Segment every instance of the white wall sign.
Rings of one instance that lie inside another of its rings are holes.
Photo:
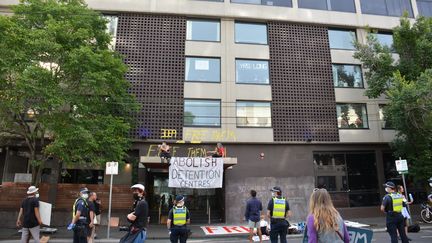
[[[195,63],[195,69],[198,70],[209,70],[209,61],[207,60],[196,60]]]
[[[106,175],[118,175],[118,162],[107,162],[106,165],[106,171],[105,169]]]
[[[396,165],[396,170],[399,172],[407,172],[408,170],[407,160],[397,160],[395,161]]]
[[[223,158],[212,158],[190,157],[172,157],[170,162],[171,164],[169,168],[169,187],[174,188],[199,188],[203,189],[212,188],[221,188],[223,179]]]

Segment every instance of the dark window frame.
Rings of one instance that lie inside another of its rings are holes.
[[[266,22],[258,22],[240,21],[235,21],[234,24],[234,43],[237,44],[255,45],[269,46],[269,36],[268,23]],[[236,38],[236,25],[238,24],[246,24],[261,25],[265,25],[266,27],[266,42],[265,44],[261,43],[249,42],[238,42]]]
[[[332,63],[332,72],[333,70],[333,65],[342,65],[359,66],[360,68],[360,73],[361,77],[362,87],[346,87],[334,86],[334,88],[343,89],[358,89],[363,90],[365,89],[365,85],[363,71],[362,65],[360,64],[345,63],[341,63],[335,62],[337,63]]]
[[[194,83],[198,83],[215,84],[221,84],[222,80],[222,76],[221,59],[223,58],[219,57],[205,56],[185,55],[185,77],[184,81],[187,82]],[[188,58],[203,58],[214,59],[218,59],[219,61],[219,81],[216,82],[212,81],[205,81],[187,80],[186,77],[186,59]]]
[[[186,21],[186,41],[202,42],[217,43],[221,43],[222,39],[222,34],[221,29],[222,26],[221,19],[211,18],[187,18]],[[218,22],[219,24],[219,40],[215,41],[209,40],[197,40],[187,39],[187,32],[188,34],[187,26],[187,22],[189,21],[195,21],[212,22]]]
[[[186,127],[199,127],[216,128],[221,128],[222,126],[222,100],[220,99],[208,98],[202,99],[204,98],[184,98],[183,101],[183,107],[184,105],[183,112],[183,126]],[[184,122],[185,115],[184,117],[185,109],[186,105],[185,104],[187,100],[204,101],[219,101],[219,126],[200,125],[186,125]]]
[[[272,103],[271,101],[255,100],[250,100],[238,99],[240,100],[236,100],[236,128],[253,128],[264,129],[273,128],[272,115]],[[270,104],[269,109],[270,107],[270,126],[244,126],[238,125],[238,123],[237,118],[238,118],[237,114],[238,108],[237,103],[239,102],[245,102],[262,103],[268,103]]]
[[[235,72],[236,78],[235,83],[239,85],[264,85],[266,86],[271,85],[270,72],[270,59],[259,59],[239,58],[235,58]],[[268,76],[269,82],[267,83],[244,83],[240,82],[240,84],[237,80],[237,60],[254,61],[266,61],[268,64]]]
[[[336,102],[336,111],[338,105],[350,105],[355,104],[364,105],[366,113],[367,121],[367,127],[359,128],[342,128],[338,127],[339,130],[370,130],[369,118],[368,113],[369,115],[367,108],[367,103],[357,103],[349,102],[351,103],[343,102]],[[335,114],[337,115],[336,119],[337,119],[339,114]]]
[[[338,28],[329,27],[328,29],[327,27],[328,38],[329,42],[329,46],[330,50],[340,50],[351,51],[355,51],[355,48],[353,44],[353,49],[339,48],[332,48],[330,42],[331,44],[329,31],[333,30],[335,31],[339,31],[354,32],[354,37],[353,41],[358,41],[357,31],[356,29]]]

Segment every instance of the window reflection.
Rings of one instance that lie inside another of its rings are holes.
[[[353,44],[356,39],[356,36],[355,31],[351,30],[347,30],[329,29],[328,31],[330,46],[331,49],[342,49],[353,50],[355,49],[354,44]]]
[[[363,88],[363,84],[361,68],[360,65],[351,65],[337,64],[333,64],[332,66],[333,70],[333,74],[334,86],[337,87],[360,88]]]
[[[366,105],[364,104],[337,104],[337,115],[338,127],[341,128],[351,129],[368,128],[368,121],[366,109]]]
[[[221,123],[220,122],[221,119],[220,116],[221,109],[220,104],[220,100],[185,100],[184,105],[184,126],[200,126],[219,127]]]
[[[267,44],[267,25],[265,24],[249,23],[244,23],[236,22],[235,25],[235,39],[236,43],[257,44]]]
[[[220,21],[214,20],[187,20],[187,40],[200,41],[220,41]]]
[[[271,127],[271,107],[270,102],[264,102],[242,101],[237,101],[237,126],[242,127]]]
[[[269,66],[268,61],[253,60],[249,60],[238,59],[236,62],[236,83],[253,84],[269,84]]]
[[[185,80],[188,81],[213,82],[220,82],[220,58],[204,58],[186,57]]]

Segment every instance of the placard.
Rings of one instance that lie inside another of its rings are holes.
[[[107,162],[106,165],[106,171],[105,169],[106,175],[118,175],[118,162]]]
[[[51,217],[52,209],[52,204],[40,201],[39,202],[39,210],[42,223],[43,224],[49,226],[50,226]]]
[[[169,174],[169,187],[174,188],[195,188],[200,189],[217,188],[221,188],[223,179],[223,158],[215,158],[207,157],[209,158],[195,157],[172,157],[170,161]]]
[[[369,229],[360,228],[356,228],[347,226],[347,228],[350,238],[350,243],[372,243],[373,231]]]
[[[408,170],[407,160],[396,160],[395,162],[396,166],[396,170],[399,172],[407,172]]]

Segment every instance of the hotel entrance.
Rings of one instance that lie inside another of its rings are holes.
[[[197,224],[220,223],[225,221],[224,216],[224,196],[223,189],[197,189],[175,188],[168,188],[168,174],[169,173],[154,169],[148,172],[147,189],[148,194],[147,197],[149,205],[150,215],[152,224],[165,224],[169,211],[173,206],[174,200],[176,195],[181,195],[185,196],[185,206],[189,209],[191,216],[191,224]]]

